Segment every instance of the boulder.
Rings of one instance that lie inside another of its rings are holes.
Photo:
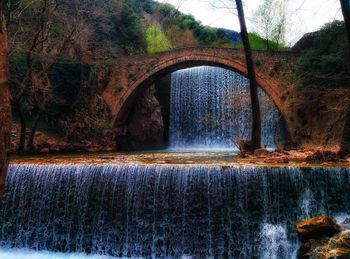
[[[348,248],[341,247],[339,248],[333,249],[326,253],[324,258],[329,259],[349,259],[350,257],[350,249]]]
[[[331,237],[340,232],[340,226],[336,224],[336,223],[332,218],[325,216],[318,216],[298,223],[296,227],[297,227],[297,231],[299,239],[304,243],[311,239],[317,239],[325,237]]]
[[[337,242],[341,247],[345,247],[350,249],[350,233],[349,231],[347,232],[343,232],[339,237],[337,240]]]
[[[252,148],[251,149],[252,145],[252,144],[250,140],[239,140],[239,148],[241,152],[250,152]]]

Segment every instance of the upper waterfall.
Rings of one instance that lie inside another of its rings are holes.
[[[238,149],[237,145],[240,139],[249,139],[251,132],[251,105],[248,79],[239,74],[223,68],[205,66],[181,70],[172,74],[170,119],[170,148],[174,150],[229,150]],[[262,125],[262,145],[272,148],[276,146],[276,140],[280,137],[281,131],[281,116],[275,105],[263,90],[259,88],[259,95],[261,107]]]

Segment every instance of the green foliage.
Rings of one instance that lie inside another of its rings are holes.
[[[279,45],[284,45],[285,40],[287,17],[287,1],[283,0],[263,0],[255,12],[253,22],[255,29],[256,33],[262,36],[265,40],[265,49],[270,50],[278,50],[281,46]],[[261,46],[258,47],[261,49]]]
[[[149,26],[146,30],[147,50],[148,53],[151,54],[172,49],[172,45],[171,44],[164,33],[163,33],[159,27],[155,26]]]
[[[163,29],[172,26],[177,26],[183,30],[191,30],[194,36],[198,41],[202,45],[208,46],[229,45],[230,47],[234,46],[226,35],[222,30],[203,25],[198,21],[191,15],[184,14],[175,9],[173,6],[166,4],[159,4],[158,11],[159,15],[161,18]]]
[[[306,86],[339,86],[343,85],[350,86],[350,74],[349,51],[345,26],[344,22],[336,21],[325,25],[321,30],[316,37],[313,37],[311,47],[304,51],[297,65],[295,76],[301,85]]]
[[[254,50],[267,50],[267,47],[266,40],[256,33],[249,33],[249,39],[251,47]],[[283,45],[279,45],[275,42],[271,41],[269,43],[270,49],[278,49],[280,50],[287,49],[287,47]]]
[[[145,50],[147,45],[142,29],[140,22],[140,20],[132,9],[128,5],[124,4],[123,7],[120,18],[116,25],[116,29],[118,33],[118,43],[127,54],[134,52],[141,52]]]

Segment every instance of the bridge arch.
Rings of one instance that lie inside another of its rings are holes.
[[[124,126],[131,106],[140,94],[159,79],[170,73],[183,69],[199,66],[214,66],[224,68],[240,74],[247,77],[247,70],[244,59],[230,55],[215,55],[215,53],[197,53],[182,52],[171,55],[167,58],[156,58],[157,62],[153,64],[152,69],[148,69],[139,76],[137,78],[134,82],[130,83],[127,89],[123,94],[114,108],[114,113],[115,115],[113,119],[115,129],[122,129]],[[280,97],[279,92],[279,87],[277,83],[269,78],[265,75],[257,73],[257,80],[259,87],[264,90],[274,103],[281,113],[284,119],[288,117],[284,108],[283,101]],[[290,133],[288,125],[286,125],[289,132]]]

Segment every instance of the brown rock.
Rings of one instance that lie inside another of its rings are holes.
[[[328,252],[325,257],[327,259],[350,259],[350,248],[337,248]]]
[[[299,239],[304,243],[305,243],[310,239],[317,239],[325,237],[331,237],[340,232],[340,228],[332,218],[325,216],[318,216],[298,223],[296,227],[297,227],[297,231]]]
[[[289,163],[289,158],[286,156],[276,156],[272,157],[269,157],[264,159],[265,164],[266,163],[277,164],[282,164]]]
[[[336,240],[337,244],[340,244],[338,245],[345,248],[349,248],[350,250],[350,232],[348,231],[349,232],[344,232],[340,234],[338,239]]]

